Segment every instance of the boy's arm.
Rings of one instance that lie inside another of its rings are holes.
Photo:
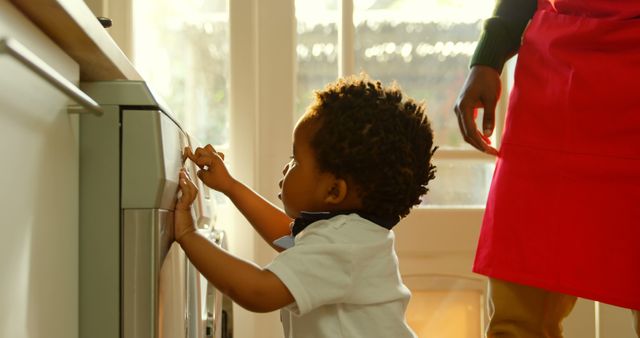
[[[283,211],[275,206],[245,185],[238,181],[234,180],[234,182],[229,190],[225,193],[238,209],[267,243],[278,252],[284,249],[273,244],[273,241],[285,235],[289,235],[291,231],[289,225],[293,221]]]
[[[190,232],[181,237],[178,241],[195,267],[219,290],[245,309],[255,312],[268,312],[276,310],[294,302],[294,298],[286,287],[276,275],[269,271],[262,269],[254,264],[236,257],[219,248],[198,232]]]
[[[217,152],[210,144],[205,147],[196,149],[195,153],[191,152],[191,148],[186,148],[186,155],[199,167],[198,176],[208,187],[221,192],[228,196],[234,204],[266,242],[277,251],[282,251],[283,249],[274,245],[273,241],[283,236],[290,234],[290,230],[289,225],[292,220],[283,211],[237,180],[230,175],[223,161],[224,154]]]
[[[235,302],[249,310],[257,312],[269,312],[283,307],[293,302],[293,297],[283,283],[274,274],[251,263],[238,258],[223,250],[196,231],[191,211],[191,205],[197,194],[197,189],[184,170],[181,170],[179,179],[180,195],[176,204],[174,218],[174,235],[176,240],[182,247],[193,264],[215,287],[228,296]]]

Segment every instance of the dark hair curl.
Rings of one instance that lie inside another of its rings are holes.
[[[329,172],[354,184],[363,204],[363,212],[382,217],[394,217],[399,219],[407,215],[412,207],[420,203],[421,197],[428,192],[427,186],[429,181],[435,178],[435,167],[431,162],[432,156],[437,148],[433,146],[433,132],[426,114],[424,104],[417,102],[410,98],[403,99],[403,95],[396,83],[386,89],[377,81],[371,81],[365,74],[344,78],[326,86],[323,90],[315,92],[315,99],[309,108],[307,118],[319,121],[319,126],[312,138],[311,145],[315,153],[321,170]]]

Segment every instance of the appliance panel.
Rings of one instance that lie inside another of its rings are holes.
[[[111,338],[120,336],[120,219],[120,111],[118,106],[103,106],[104,114],[100,117],[86,114],[80,115],[80,167],[79,258],[79,337]]]
[[[122,207],[138,209],[143,208],[155,208],[172,210],[174,206],[176,193],[178,186],[178,173],[182,165],[182,155],[183,149],[188,143],[188,138],[182,131],[170,118],[160,111],[156,110],[122,110],[122,137],[123,141],[122,154],[122,178],[123,182]]]
[[[204,338],[204,323],[201,318],[202,310],[205,304],[202,301],[201,293],[202,291],[203,277],[191,262],[187,261],[187,285],[186,289],[187,295],[187,306],[188,334],[188,338]]]
[[[185,338],[232,337],[232,303],[211,286],[188,261],[184,252],[173,240],[173,209],[175,204],[179,169],[184,165],[190,172],[200,192],[194,205],[195,218],[199,228],[208,234],[211,230],[211,214],[208,188],[195,178],[197,169],[190,161],[183,163],[182,153],[185,146],[197,146],[182,129],[166,108],[150,91],[144,82],[128,81],[107,81],[92,83],[82,83],[82,88],[100,103],[106,113],[101,117],[81,115],[80,253],[80,337],[103,338]],[[206,307],[206,289],[216,295],[215,306]],[[215,320],[206,332],[205,322]],[[220,245],[214,235],[206,235]]]
[[[158,338],[158,299],[159,277],[161,268],[173,240],[173,213],[165,210],[151,209],[129,209],[123,211],[123,218],[122,305],[123,338]]]
[[[195,328],[190,326],[189,318],[192,317],[190,300],[188,296],[188,289],[189,275],[192,271],[188,271],[188,261],[184,252],[175,241],[171,246],[167,255],[163,263],[158,277],[159,281],[158,298],[158,338],[192,338],[192,332],[196,332]]]

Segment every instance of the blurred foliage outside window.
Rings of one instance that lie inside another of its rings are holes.
[[[435,143],[442,149],[461,149],[473,151],[461,137],[453,110],[455,100],[468,72],[470,58],[476,46],[484,18],[490,16],[494,0],[354,0],[353,22],[355,29],[353,52],[355,56],[355,74],[364,71],[373,79],[379,80],[386,86],[396,81],[407,95],[419,101],[424,101],[435,132]],[[303,114],[312,99],[312,93],[338,78],[338,25],[340,0],[326,0],[318,1],[296,0],[297,31],[297,88],[294,121]],[[423,200],[423,205],[484,205],[493,170],[493,162],[463,160],[439,160],[437,178],[431,185],[431,191]]]
[[[229,38],[227,0],[134,0],[134,61],[135,65],[152,89],[162,97],[175,115],[199,142],[217,145],[227,145],[229,138],[229,95],[228,91],[229,73]]]

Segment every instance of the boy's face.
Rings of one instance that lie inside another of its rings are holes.
[[[299,216],[301,211],[315,212],[322,211],[327,211],[327,206],[326,199],[330,189],[330,183],[333,177],[330,173],[322,173],[319,168],[315,155],[310,143],[312,137],[317,129],[318,125],[318,121],[302,120],[295,127],[293,137],[293,155],[290,161],[285,166],[283,172],[284,177],[279,183],[281,190],[279,197],[283,203],[286,214],[290,217],[295,218]]]

